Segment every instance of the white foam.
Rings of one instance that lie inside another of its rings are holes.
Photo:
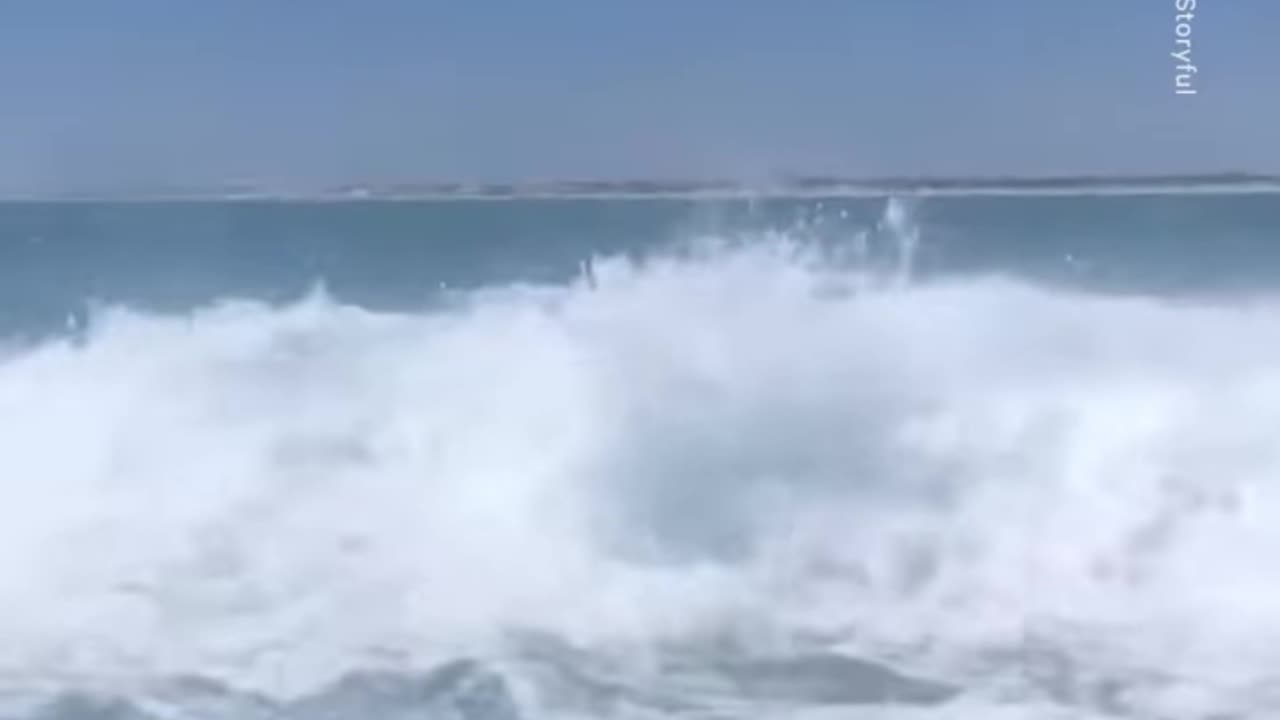
[[[481,292],[451,310],[389,316],[341,306],[320,295],[288,308],[233,303],[175,318],[112,308],[96,316],[78,343],[49,342],[0,360],[0,668],[6,677],[110,682],[193,671],[285,693],[312,686],[338,671],[382,658],[433,657],[487,644],[505,627],[549,627],[585,642],[634,641],[745,627],[756,642],[794,642],[803,631],[988,679],[982,652],[1047,644],[1103,670],[1160,669],[1177,677],[1168,687],[1229,705],[1280,668],[1280,496],[1274,478],[1280,467],[1280,346],[1268,341],[1280,321],[1280,305],[1205,307],[1047,291],[993,279],[861,293],[829,292],[845,276],[776,243],[637,268],[614,259],[596,262],[594,288]],[[1173,690],[1152,690],[1143,702],[1157,708]]]

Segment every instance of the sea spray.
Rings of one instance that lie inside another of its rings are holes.
[[[464,657],[501,667],[515,697],[574,702],[610,687],[611,707],[694,714],[726,707],[748,714],[809,688],[816,711],[837,668],[880,662],[944,701],[938,712],[1031,717],[1051,706],[1085,714],[1271,713],[1280,634],[1272,557],[1280,545],[1279,455],[1271,429],[1280,423],[1280,350],[1266,341],[1280,320],[1278,303],[1202,303],[1094,294],[987,276],[863,284],[861,292],[830,293],[831,284],[865,272],[783,238],[638,261],[604,255],[595,262],[596,285],[486,287],[428,311],[369,311],[319,292],[293,305],[228,300],[180,314],[114,306],[97,309],[72,343],[59,338],[13,347],[0,362],[0,676],[15,693],[82,687],[137,698],[167,678],[198,676],[280,701],[321,695],[352,672],[422,673]],[[767,672],[774,696],[731,693],[747,672]]]

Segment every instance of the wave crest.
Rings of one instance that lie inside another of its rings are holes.
[[[475,652],[506,656],[513,630],[540,629],[585,647],[645,649],[697,641],[783,655],[837,651],[902,662],[999,698],[1009,689],[1079,702],[1063,685],[1124,686],[1105,702],[1150,709],[1195,696],[1212,709],[1256,702],[1280,646],[1271,557],[1280,543],[1280,497],[1272,480],[1280,455],[1268,429],[1280,420],[1280,349],[1264,340],[1280,318],[1280,305],[1207,306],[1074,294],[988,278],[868,289],[848,268],[811,258],[784,242],[635,264],[599,259],[594,283],[554,289],[511,288],[458,295],[451,306],[421,313],[371,313],[318,295],[288,307],[232,302],[179,316],[105,308],[82,336],[16,349],[0,363],[0,637],[0,669],[9,684],[128,686],[142,679],[197,674],[281,694],[306,692],[362,666],[420,666]],[[1045,681],[1039,658],[1059,657]]]

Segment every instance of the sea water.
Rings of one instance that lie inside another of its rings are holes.
[[[0,717],[6,720],[412,718],[1270,718],[1280,710],[1280,195],[1164,195],[1046,197],[646,199],[378,202],[16,203],[0,205]]]

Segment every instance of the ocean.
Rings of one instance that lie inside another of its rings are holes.
[[[370,202],[0,203],[0,718],[7,720],[532,720],[541,718],[1238,719],[1280,717],[1280,194],[1138,193],[1035,196],[528,199]]]

